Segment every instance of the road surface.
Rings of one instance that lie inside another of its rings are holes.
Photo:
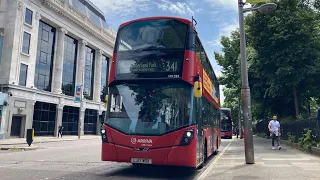
[[[193,179],[198,176],[215,157],[211,158],[203,169],[195,171],[189,170],[185,168],[173,167],[145,166],[141,166],[135,167],[130,164],[125,163],[103,162],[100,160],[101,148],[101,140],[95,140],[66,141],[36,144],[41,149],[29,151],[11,152],[0,151],[0,168],[1,180],[23,180],[27,179],[38,180],[44,180],[48,179],[53,180],[61,179],[66,180],[72,179],[81,180],[137,180],[146,179],[150,180],[167,179],[185,179],[183,180]],[[223,149],[230,140],[223,140],[221,149]]]

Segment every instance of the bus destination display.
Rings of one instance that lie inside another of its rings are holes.
[[[158,61],[149,61],[137,62],[131,65],[130,69],[131,73],[144,73],[161,72],[165,72],[176,73],[180,71],[180,69],[178,65],[178,61],[176,60],[173,60],[169,61],[164,61],[166,62]]]
[[[153,78],[153,74],[158,76],[160,78],[167,77],[171,78],[175,78],[180,77],[182,70],[182,64],[181,60],[177,59],[163,60],[164,59],[158,60],[153,59],[151,60],[144,59],[142,60],[122,60],[118,61],[117,66],[117,73],[118,75],[123,74],[128,74],[137,75],[138,77]]]

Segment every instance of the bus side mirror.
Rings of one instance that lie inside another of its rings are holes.
[[[194,96],[197,98],[201,98],[202,96],[202,83],[200,81],[196,81],[194,84]]]

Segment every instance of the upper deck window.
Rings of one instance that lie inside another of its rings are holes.
[[[185,44],[188,26],[185,24],[179,21],[171,19],[162,19],[160,20],[152,20],[140,21],[134,22],[126,26],[119,30],[117,46],[117,51],[141,50],[150,49],[181,49],[185,47]]]

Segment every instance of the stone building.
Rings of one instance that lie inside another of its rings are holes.
[[[0,125],[1,138],[20,137],[25,137],[27,129],[34,128],[36,136],[46,136],[57,135],[58,125],[64,126],[64,134],[73,135],[82,134],[98,134],[105,110],[103,104],[104,98],[107,94],[107,82],[109,70],[109,61],[112,56],[116,33],[106,22],[103,12],[88,0],[0,0],[0,92],[8,94],[7,104],[1,104],[0,106],[5,106]],[[76,95],[80,93],[76,87],[82,87],[83,97],[81,101],[75,101]]]

